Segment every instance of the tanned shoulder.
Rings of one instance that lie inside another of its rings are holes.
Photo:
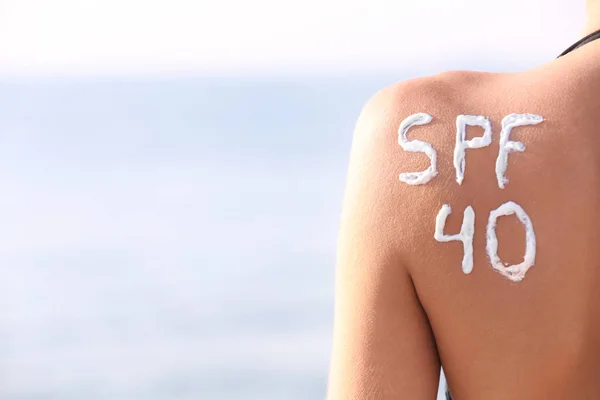
[[[456,138],[455,125],[457,104],[460,100],[459,82],[476,80],[470,73],[457,72],[409,80],[391,85],[379,91],[366,103],[358,120],[354,134],[343,219],[344,223],[359,219],[370,225],[370,235],[377,235],[379,241],[388,243],[390,247],[400,251],[413,250],[416,241],[432,238],[433,230],[429,216],[436,211],[442,197],[453,196],[456,186],[452,163],[452,154]],[[402,142],[418,141],[431,145],[436,154],[436,175],[426,184],[409,184],[401,180],[401,175],[426,171],[432,164],[430,157],[424,152],[405,151]],[[431,117],[421,125],[415,124],[406,131],[403,139],[402,125],[406,120],[420,115]],[[403,245],[409,245],[409,249],[398,249]],[[405,240],[398,240],[400,235],[406,235]]]

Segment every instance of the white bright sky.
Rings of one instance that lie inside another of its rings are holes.
[[[5,75],[56,74],[86,74],[190,72],[206,73],[225,72],[243,73],[286,72],[337,72],[371,71],[417,64],[421,66],[436,65],[441,60],[482,57],[494,61],[509,57],[533,64],[551,58],[577,38],[583,22],[584,0],[305,0],[301,1],[265,0],[0,0],[0,73]]]

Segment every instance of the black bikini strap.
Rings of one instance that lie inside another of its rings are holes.
[[[598,30],[586,36],[572,45],[559,56],[559,58],[577,49],[578,48],[583,46],[597,39],[600,39],[600,30]]]

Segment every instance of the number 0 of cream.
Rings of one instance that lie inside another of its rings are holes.
[[[493,269],[513,282],[521,282],[535,262],[536,252],[536,239],[532,222],[523,208],[511,200],[490,213],[486,233],[486,251]],[[492,128],[489,119],[483,116],[459,115],[456,121],[456,139],[453,158],[457,181],[460,186],[465,179],[466,159],[466,150],[487,147],[492,143]],[[430,165],[425,171],[404,173],[399,176],[400,181],[410,185],[419,185],[426,184],[437,175],[437,154],[432,145],[424,141],[407,139],[407,133],[412,126],[429,124],[433,119],[431,115],[424,113],[420,113],[409,116],[401,124],[399,130],[399,144],[405,151],[426,153],[430,161]],[[515,265],[505,263],[498,257],[498,241],[496,233],[497,219],[501,216],[509,216],[514,214],[523,225],[526,233],[526,248],[523,262]],[[506,175],[509,153],[526,151],[523,142],[510,141],[510,134],[515,127],[540,124],[543,120],[542,116],[531,114],[510,114],[503,119],[500,137],[500,146],[495,169],[499,189],[504,189],[508,182]],[[442,242],[459,241],[463,243],[464,254],[462,262],[462,269],[465,274],[470,274],[473,270],[473,240],[475,228],[475,212],[470,205],[464,211],[462,226],[459,233],[451,235],[443,233],[447,218],[452,212],[450,205],[444,204],[437,215],[434,236],[435,240]],[[483,128],[483,135],[469,140],[465,139],[467,126],[478,126]]]

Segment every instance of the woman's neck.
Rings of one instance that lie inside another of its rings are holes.
[[[586,7],[586,19],[582,36],[587,35],[600,29],[600,0],[587,0]]]

